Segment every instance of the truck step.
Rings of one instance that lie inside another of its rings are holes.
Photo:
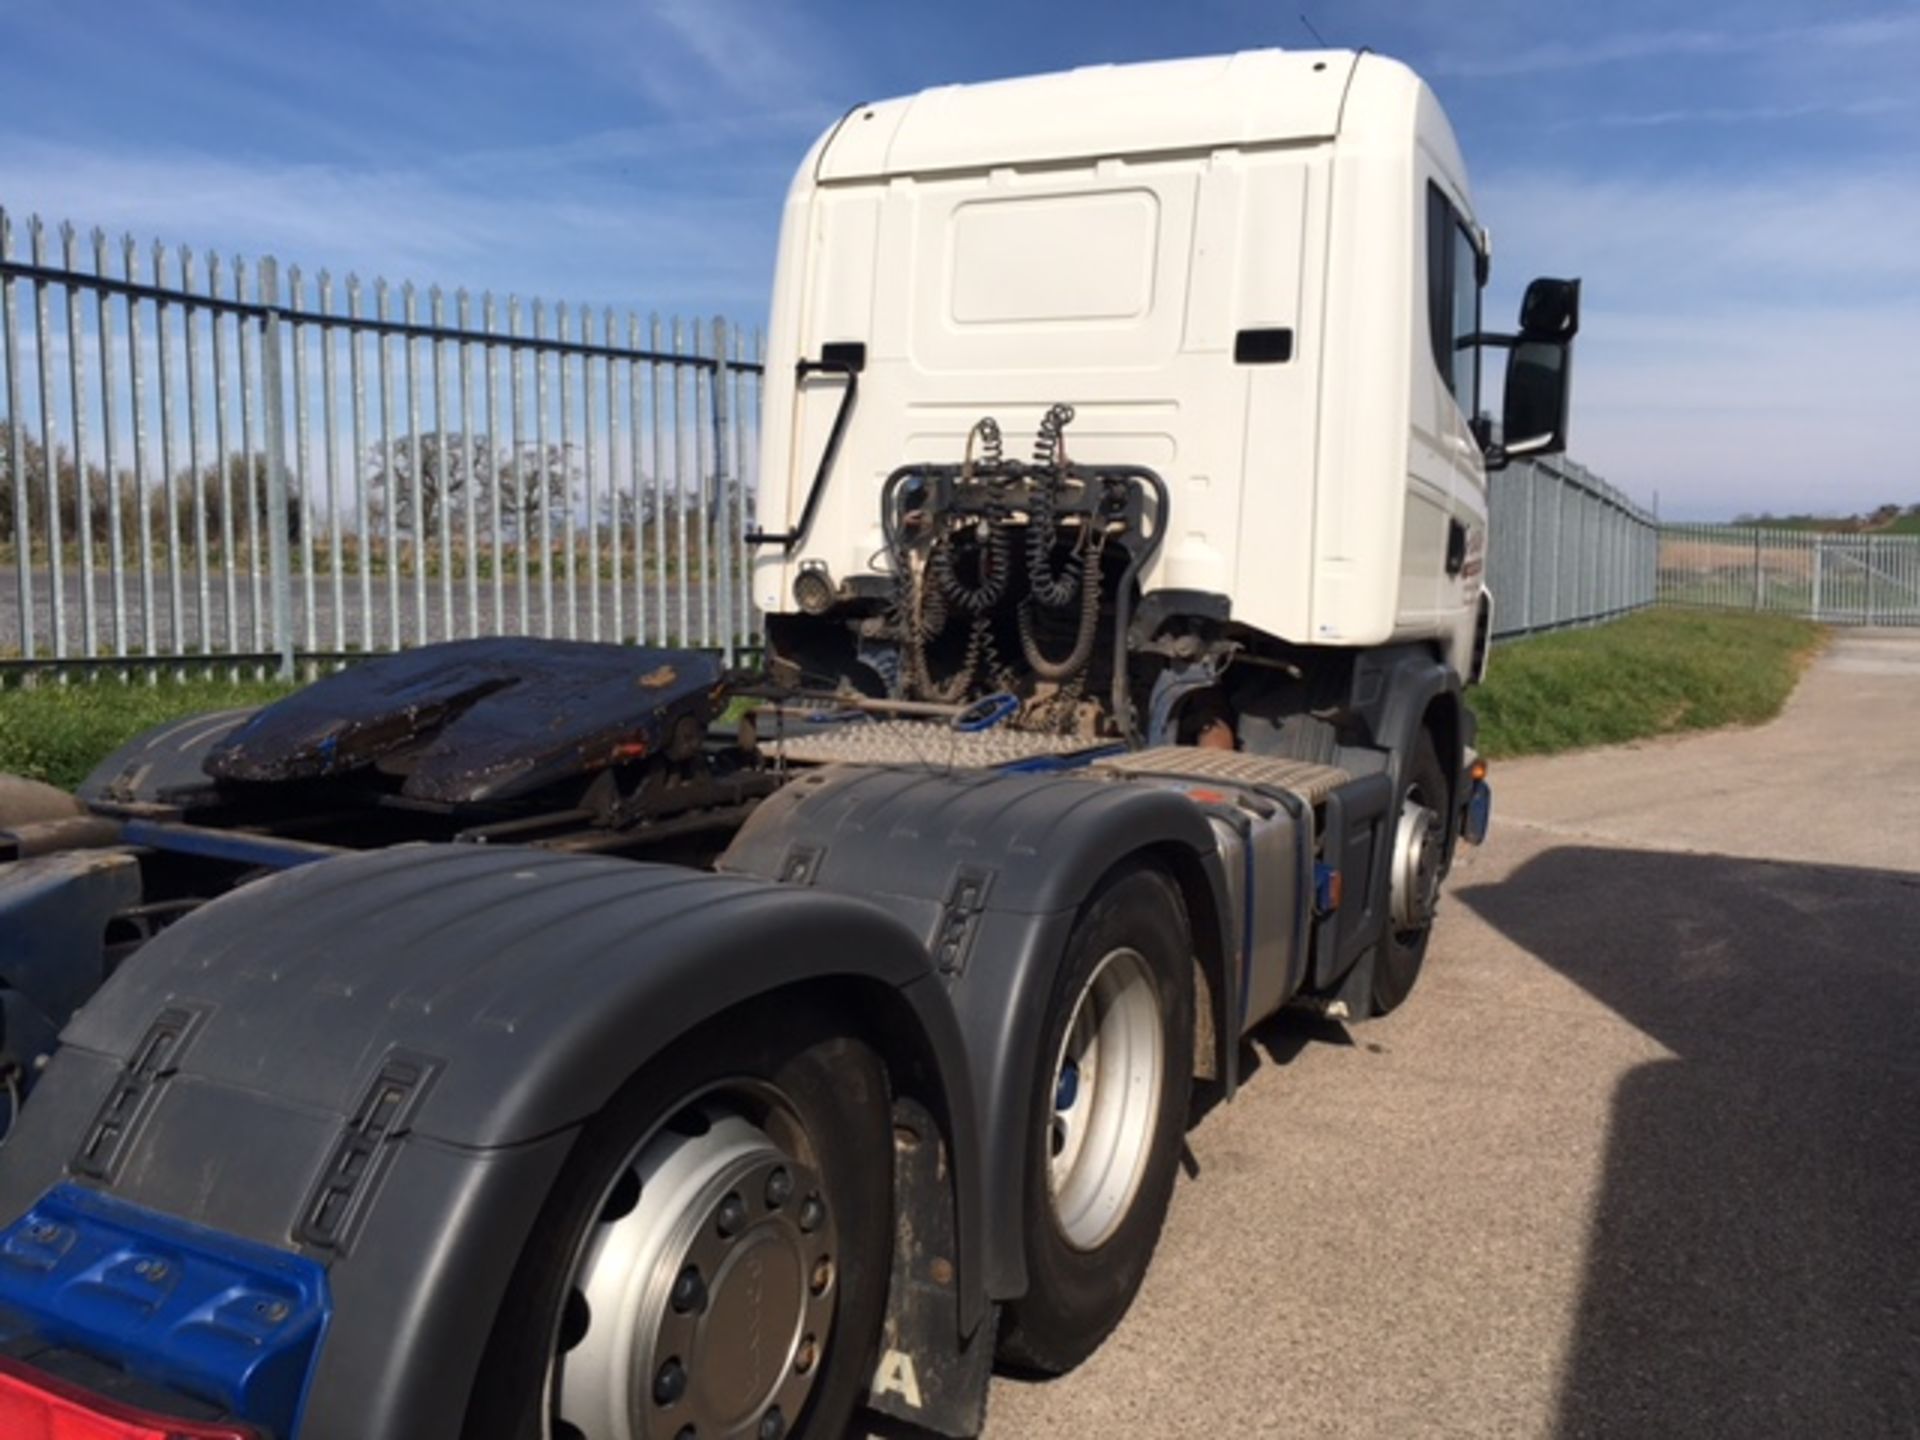
[[[1288,791],[1315,806],[1352,777],[1342,768],[1306,761],[1189,746],[1160,746],[1100,759],[1088,768],[1094,774],[1189,778],[1193,780]]]
[[[760,745],[764,753],[794,764],[916,765],[943,768],[990,768],[1043,757],[1060,756],[1111,748],[1113,741],[996,728],[977,732],[957,732],[942,721],[894,720],[854,720],[761,736]]]

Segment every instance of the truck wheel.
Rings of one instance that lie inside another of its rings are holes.
[[[1375,950],[1371,994],[1372,1015],[1384,1015],[1399,1006],[1412,990],[1422,968],[1437,905],[1445,853],[1449,787],[1431,733],[1423,730],[1414,750],[1397,817],[1391,860],[1388,931]]]
[[[1023,1210],[1029,1291],[1007,1307],[998,1351],[1003,1360],[1038,1373],[1061,1374],[1089,1356],[1119,1322],[1140,1286],[1166,1217],[1185,1125],[1191,1082],[1193,1034],[1192,944],[1180,895],[1166,875],[1145,867],[1124,871],[1086,905],[1068,941],[1043,1035],[1041,1087],[1034,1100]]]
[[[496,1440],[636,1440],[640,1436],[793,1437],[839,1440],[871,1379],[888,1282],[892,1224],[892,1137],[886,1072],[874,1052],[821,1007],[791,1001],[726,1020],[679,1044],[624,1087],[580,1137],[519,1261],[490,1340],[461,1435]]]

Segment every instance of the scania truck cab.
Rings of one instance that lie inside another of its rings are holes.
[[[1116,67],[938,90],[850,109],[804,157],[781,219],[752,574],[768,642],[763,666],[733,672],[714,654],[499,636],[360,660],[263,709],[192,718],[129,741],[71,796],[0,786],[0,1078],[20,1111],[0,1152],[0,1434],[212,1440],[840,1440],[862,1406],[950,1437],[978,1433],[995,1364],[1057,1374],[1083,1361],[1125,1315],[1164,1223],[1196,1084],[1232,1098],[1249,1030],[1288,1004],[1354,1023],[1394,1009],[1415,984],[1454,847],[1485,829],[1488,793],[1464,694],[1487,660],[1487,470],[1564,444],[1577,281],[1534,281],[1512,335],[1482,329],[1489,249],[1451,130],[1430,90],[1400,63],[1317,50]],[[1483,414],[1484,355],[1506,353],[1501,419]]]

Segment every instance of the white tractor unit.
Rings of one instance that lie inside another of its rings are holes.
[[[951,87],[852,109],[804,157],[781,220],[752,572],[768,653],[750,673],[708,654],[515,637],[454,642],[361,661],[269,706],[163,726],[107,758],[73,796],[0,785],[0,1077],[19,1110],[0,1156],[0,1431],[134,1440],[840,1440],[862,1406],[955,1438],[978,1433],[995,1363],[1051,1374],[1078,1365],[1123,1318],[1166,1217],[1195,1083],[1233,1097],[1248,1031],[1288,1004],[1355,1023],[1398,1006],[1419,975],[1454,846],[1484,833],[1490,801],[1464,693],[1487,663],[1487,471],[1564,445],[1578,281],[1534,280],[1512,335],[1482,329],[1489,249],[1451,129],[1431,91],[1403,65],[1369,53],[1272,51]],[[1483,354],[1506,352],[1500,421],[1482,415]]]

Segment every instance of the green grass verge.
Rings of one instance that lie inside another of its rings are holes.
[[[168,720],[200,712],[264,703],[294,688],[273,682],[157,678],[153,683],[104,677],[61,684],[45,678],[33,687],[0,690],[0,769],[70,789],[79,783],[100,759],[134,735]]]
[[[1479,747],[1492,757],[1547,753],[1733,724],[1757,724],[1777,714],[1824,636],[1820,626],[1788,617],[1656,608],[1596,628],[1550,634],[1502,645],[1493,652],[1488,683],[1470,692],[1469,700],[1480,720]]]
[[[1823,636],[1819,626],[1789,618],[1660,608],[1598,628],[1558,633],[1503,645],[1495,651],[1489,680],[1469,697],[1480,719],[1480,749],[1493,757],[1543,753],[1738,723],[1754,724],[1776,715]],[[193,713],[265,703],[292,688],[273,682],[159,678],[155,683],[104,678],[0,690],[0,769],[71,789],[111,750],[147,728]]]

